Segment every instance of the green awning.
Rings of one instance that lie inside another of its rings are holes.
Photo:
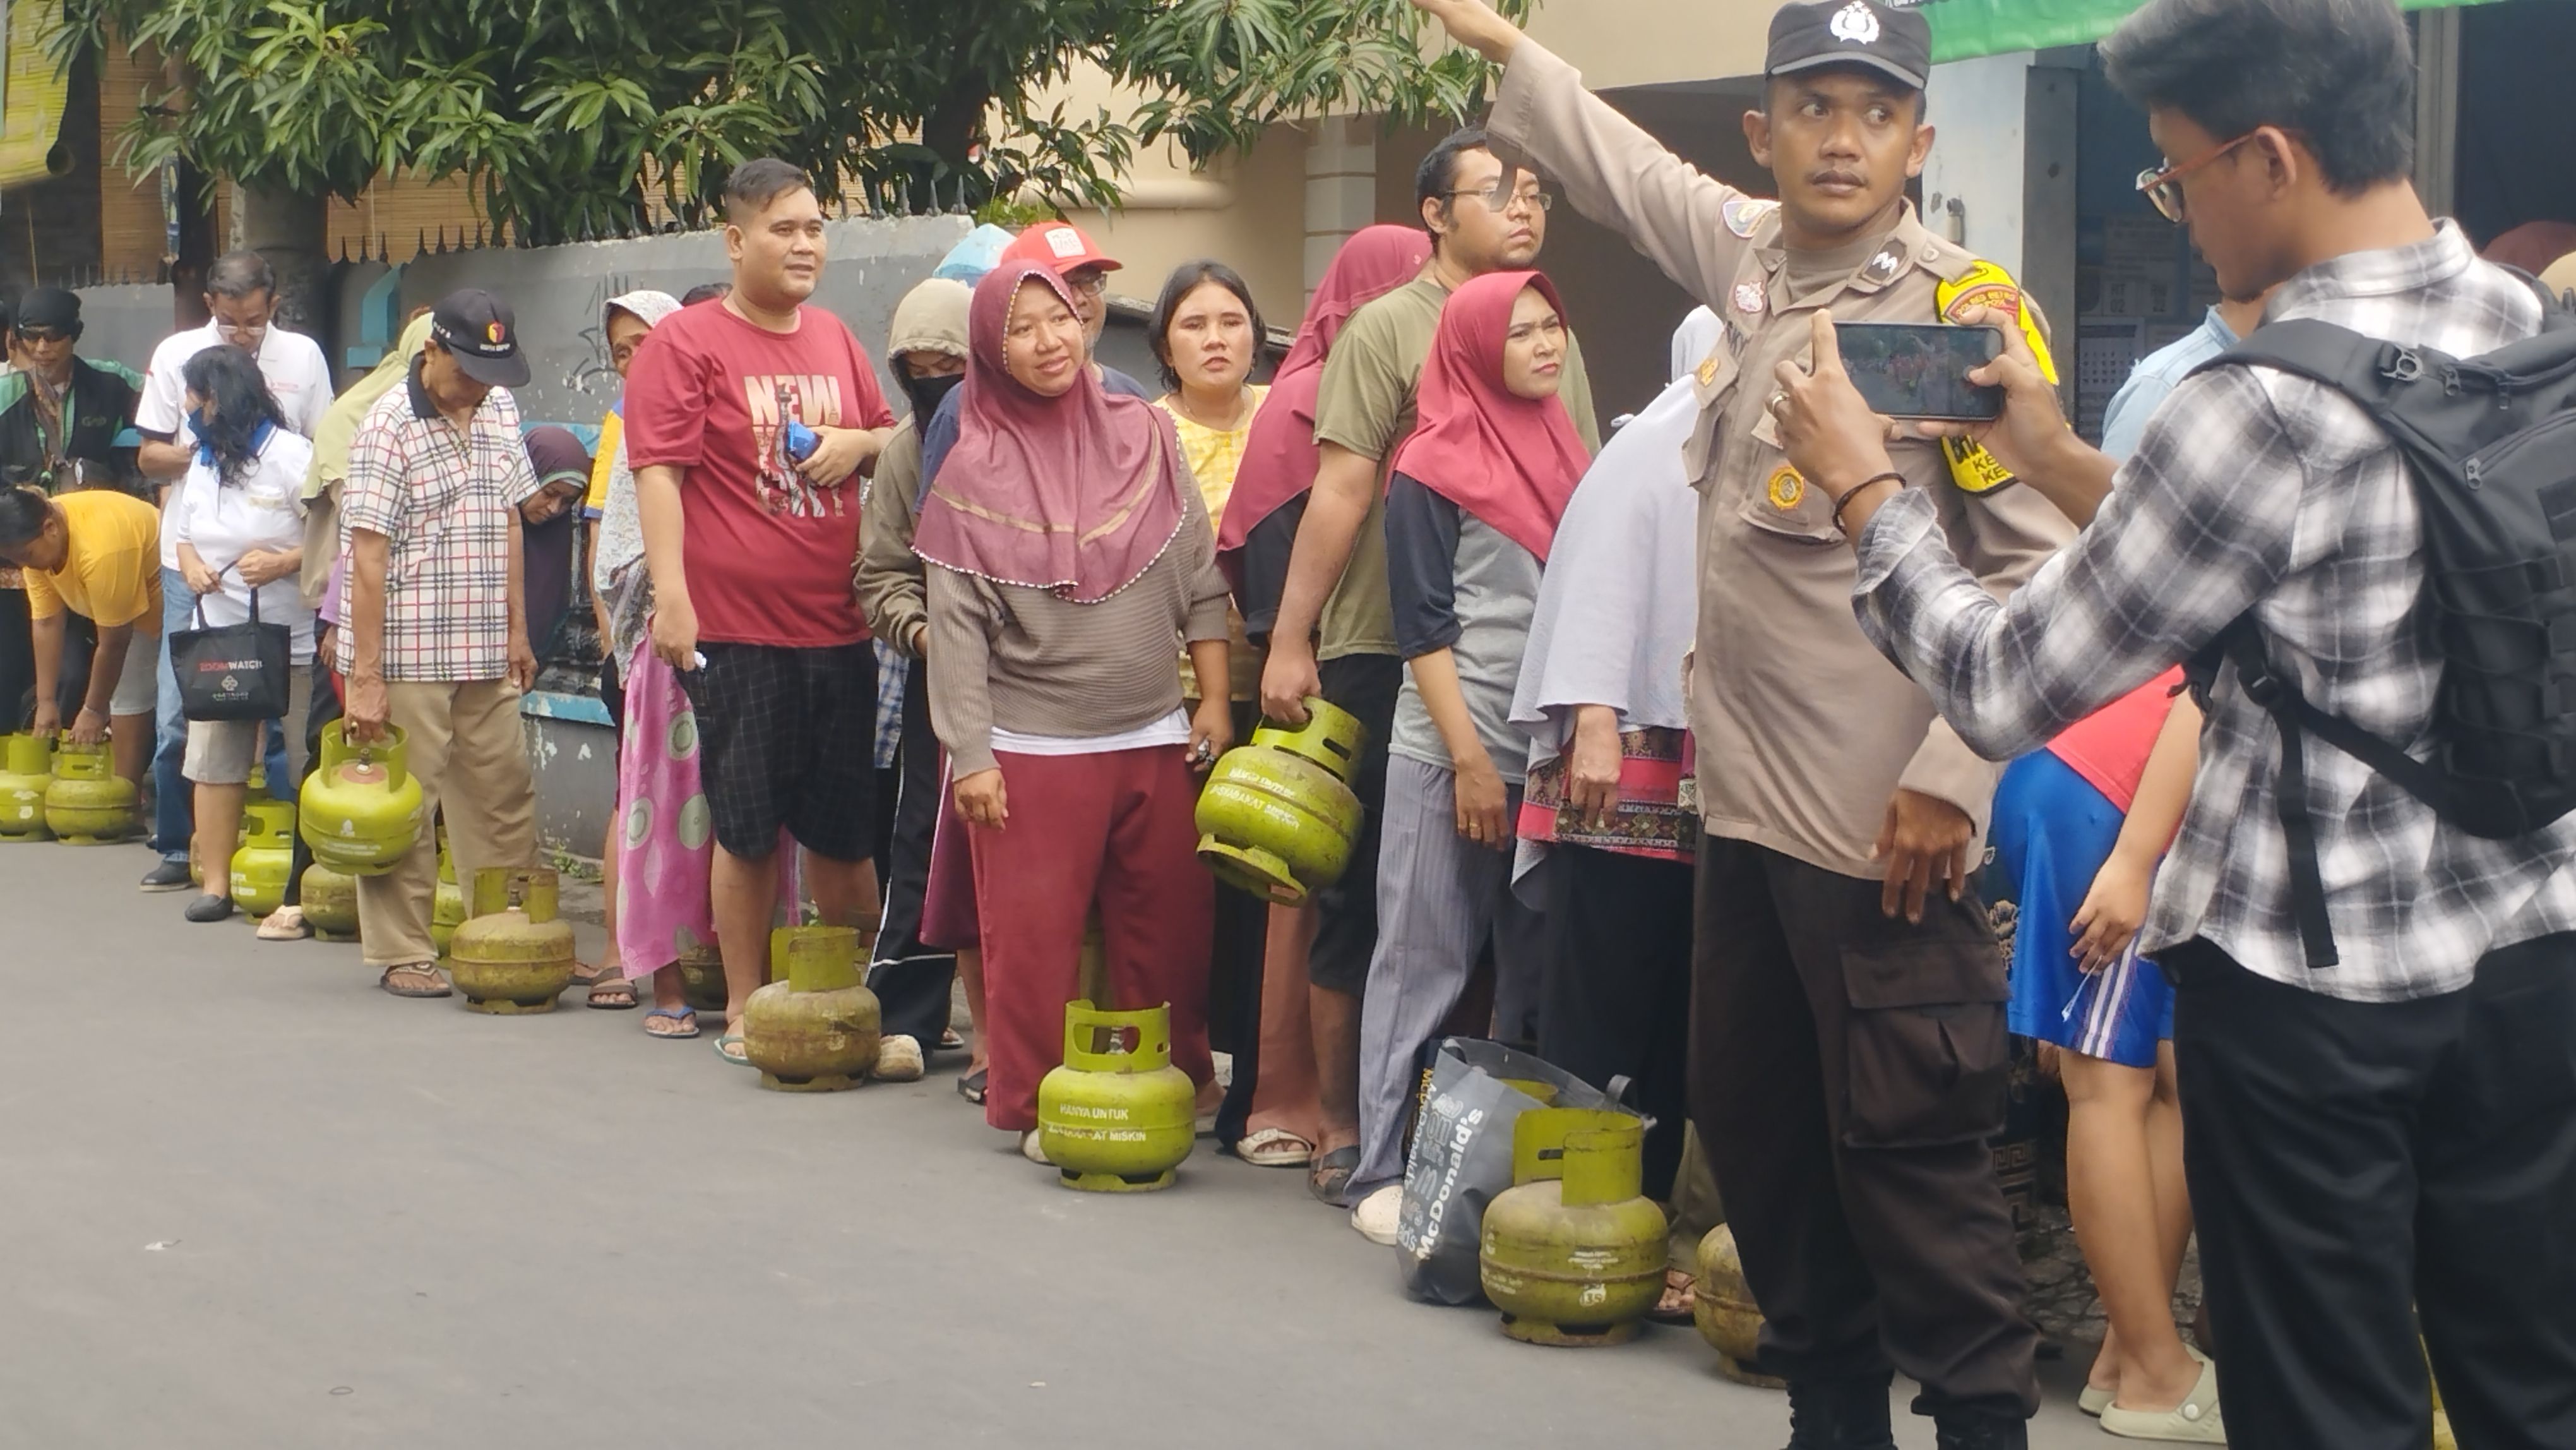
[[[2091,43],[2107,35],[2128,14],[2139,7],[2143,0],[1919,0],[1933,31],[1933,58],[1938,62],[2007,52]],[[2402,9],[2426,9],[2481,0],[2399,0]]]

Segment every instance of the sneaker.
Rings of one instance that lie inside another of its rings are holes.
[[[2227,1438],[2221,1414],[2215,1365],[2195,1353],[2202,1361],[2200,1377],[2191,1393],[2182,1403],[2168,1410],[2146,1411],[2127,1409],[2114,1402],[2103,1410],[2100,1420],[2103,1431],[2125,1438],[2177,1443],[2226,1444]]]
[[[195,884],[191,876],[191,869],[186,858],[163,859],[140,880],[139,888],[147,893],[166,893],[190,889]]]
[[[918,1040],[910,1035],[897,1034],[884,1037],[881,1043],[879,1058],[870,1075],[873,1080],[903,1083],[919,1081],[923,1077],[925,1069],[924,1057]]]
[[[187,908],[184,913],[186,921],[202,924],[224,921],[235,914],[235,903],[231,897],[208,894],[201,897]]]
[[[1368,1195],[1351,1211],[1350,1222],[1352,1227],[1371,1242],[1384,1246],[1394,1246],[1397,1242],[1402,1196],[1402,1184],[1387,1184]]]

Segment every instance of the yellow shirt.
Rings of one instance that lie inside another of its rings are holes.
[[[1244,413],[1241,426],[1232,430],[1217,430],[1194,421],[1180,411],[1170,395],[1157,402],[1173,418],[1184,453],[1197,481],[1211,521],[1220,521],[1248,442],[1250,426],[1269,390],[1267,385],[1251,385],[1245,390],[1253,405]]]
[[[1198,484],[1212,527],[1220,522],[1247,446],[1251,425],[1269,391],[1268,385],[1249,385],[1246,390],[1253,406],[1244,412],[1240,426],[1231,430],[1212,429],[1182,414],[1169,394],[1156,402],[1174,421],[1185,459]],[[1230,697],[1239,702],[1257,698],[1259,661],[1249,644],[1240,615],[1229,602],[1229,649]],[[1184,694],[1192,700],[1203,698],[1185,652],[1181,662]]]
[[[584,503],[585,517],[595,519],[601,517],[606,505],[612,475],[622,436],[622,414],[613,408],[603,417],[594,454],[590,481]]]
[[[70,547],[60,571],[24,571],[31,619],[53,618],[68,609],[103,627],[132,626],[138,635],[159,636],[162,613],[158,510],[131,495],[107,490],[84,490],[61,495],[52,501],[65,513]]]

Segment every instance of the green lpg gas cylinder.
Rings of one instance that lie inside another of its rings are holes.
[[[680,973],[684,1000],[693,1009],[704,1012],[723,1013],[730,1003],[719,943],[710,941],[683,949],[675,963]]]
[[[52,781],[52,740],[27,734],[0,735],[0,841],[42,841],[52,835],[45,816],[45,798]]]
[[[1694,1321],[1703,1338],[1719,1353],[1721,1372],[1742,1384],[1783,1389],[1785,1382],[1759,1369],[1759,1337],[1764,1319],[1746,1282],[1732,1229],[1721,1223],[1704,1237],[1698,1250],[1693,1313]]]
[[[1367,732],[1355,717],[1316,697],[1304,701],[1310,718],[1303,728],[1264,723],[1244,746],[1228,752],[1215,766],[1195,808],[1200,859],[1222,880],[1280,905],[1294,906],[1341,876],[1361,822],[1362,807],[1348,784]]]
[[[302,879],[301,910],[316,939],[328,942],[353,942],[358,940],[360,931],[356,897],[356,878],[317,861],[307,867]]]
[[[747,1000],[741,1028],[746,1059],[761,1071],[760,1086],[779,1091],[811,1092],[834,1091],[858,1087],[878,1060],[881,1044],[881,1009],[876,995],[862,983],[861,932],[849,927],[803,926],[774,929],[771,942],[772,981],[755,990]]]
[[[266,794],[258,771],[254,770],[243,814],[241,842],[230,864],[231,896],[239,909],[254,920],[273,913],[281,904],[292,871],[296,808],[293,802],[275,800]]]
[[[447,957],[450,976],[469,1009],[498,1015],[554,1011],[560,994],[571,982],[576,965],[572,925],[557,918],[558,873],[549,867],[487,867],[476,871],[471,915],[455,932]]]
[[[407,748],[403,731],[388,725],[381,739],[355,746],[347,740],[345,720],[326,726],[320,741],[320,765],[306,778],[300,796],[302,832],[315,860],[352,875],[379,875],[391,871],[415,845],[422,825],[423,793],[406,768]]]
[[[1497,1196],[1483,1213],[1479,1273],[1486,1296],[1501,1311],[1504,1333],[1526,1342],[1564,1346],[1604,1346],[1627,1341],[1661,1295],[1668,1248],[1666,1221],[1659,1206],[1641,1195],[1643,1122],[1635,1115],[1615,1110],[1541,1108],[1525,1111],[1514,1121],[1514,1187]]]
[[[93,845],[123,840],[134,832],[139,794],[135,785],[115,774],[108,742],[83,746],[71,742],[66,734],[55,752],[52,778],[45,795],[45,824],[64,844]]]
[[[1125,1013],[1098,1010],[1088,999],[1067,1004],[1064,1062],[1041,1080],[1037,1113],[1041,1146],[1067,1188],[1108,1192],[1152,1191],[1174,1183],[1174,1169],[1191,1154],[1196,1132],[1196,1091],[1188,1075],[1171,1064],[1169,1004]]]
[[[464,894],[456,878],[454,864],[442,828],[437,839],[439,865],[434,888],[430,933],[434,950],[442,962],[449,956],[453,937],[468,915]]]

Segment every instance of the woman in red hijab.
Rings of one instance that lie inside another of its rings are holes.
[[[1351,1181],[1355,1228],[1391,1243],[1402,1170],[1400,1139],[1414,1056],[1458,1005],[1480,956],[1490,945],[1497,965],[1495,1037],[1530,1041],[1537,993],[1536,923],[1509,890],[1515,818],[1528,747],[1508,717],[1544,565],[1559,519],[1590,458],[1558,393],[1568,343],[1554,287],[1538,272],[1506,271],[1470,279],[1448,297],[1419,385],[1419,428],[1395,453],[1386,510],[1389,581],[1398,644],[1408,664],[1391,731],[1379,878],[1380,931],[1362,1007],[1360,1078],[1361,1162]]]
[[[1049,268],[1020,262],[989,273],[973,295],[959,437],[923,502],[913,547],[926,562],[933,727],[951,755],[956,807],[970,829],[991,1042],[985,1108],[990,1125],[1021,1132],[1023,1154],[1043,1163],[1035,1131],[1038,1080],[1060,1060],[1064,1003],[1074,996],[1086,918],[1098,908],[1113,996],[1125,1007],[1170,1003],[1174,1062],[1204,1089],[1214,1075],[1204,1026],[1215,885],[1196,861],[1195,776],[1232,742],[1228,703],[1221,692],[1192,716],[1184,711],[1173,651],[1185,643],[1202,678],[1225,678],[1226,594],[1205,509],[1167,417],[1144,400],[1107,395],[1096,378],[1072,295]]]

